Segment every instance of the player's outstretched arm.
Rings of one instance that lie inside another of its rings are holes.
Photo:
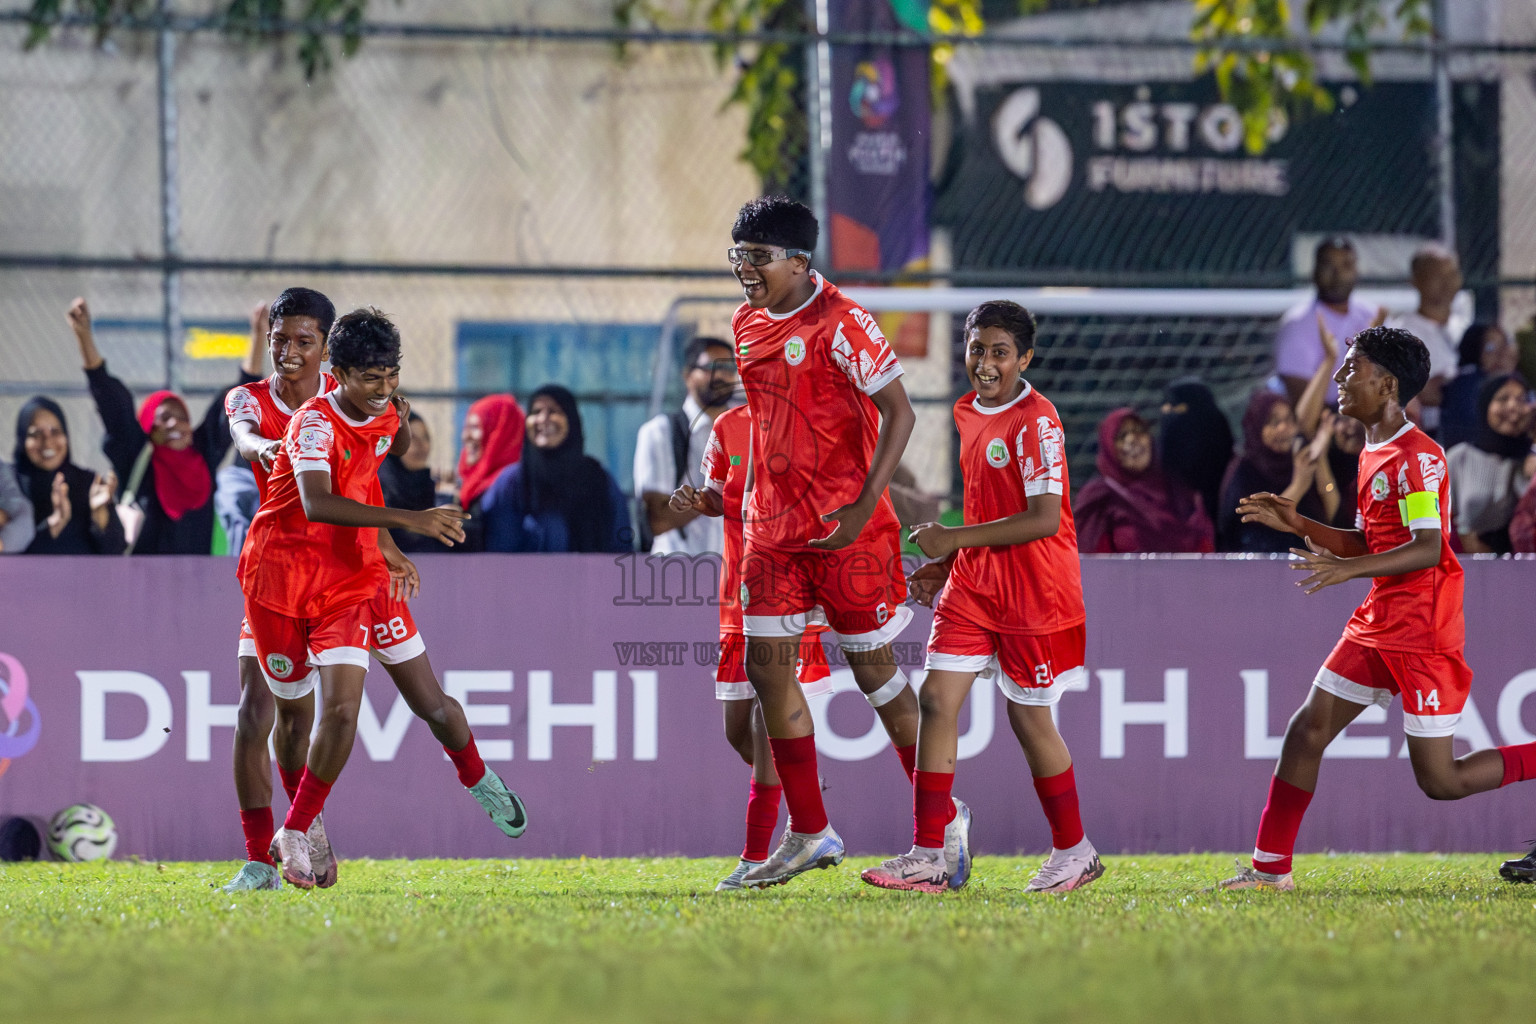
[[[1308,538],[1306,549],[1294,548],[1290,550],[1300,559],[1291,565],[1293,569],[1309,573],[1297,585],[1308,594],[1351,579],[1400,575],[1429,568],[1437,564],[1441,556],[1441,535],[1438,529],[1414,529],[1412,540],[1383,552],[1343,558]]]
[[[296,480],[306,517],[312,522],[359,528],[401,528],[436,539],[450,546],[466,539],[462,522],[470,517],[461,508],[452,505],[417,511],[369,505],[332,493],[330,474],[320,471],[307,471],[296,474]]]
[[[930,558],[946,558],[962,548],[1012,546],[1055,535],[1060,526],[1062,499],[1060,495],[1046,493],[1032,497],[1026,510],[1003,518],[983,523],[948,528],[938,523],[923,524],[912,528],[908,538]]]
[[[237,455],[249,462],[259,462],[265,471],[270,471],[274,460],[281,449],[283,443],[281,438],[276,439],[266,438],[260,434],[256,425],[246,420],[231,422],[230,428]]]
[[[808,541],[810,546],[826,550],[838,550],[853,543],[874,512],[881,497],[886,491],[903,455],[915,424],[915,414],[899,376],[869,396],[880,414],[881,420],[871,465],[858,498],[852,503],[822,514],[822,521],[836,524],[828,536]]]
[[[380,528],[378,532],[378,545],[387,565],[390,577],[390,596],[398,600],[413,600],[420,592],[420,578],[418,570],[412,561],[400,551],[388,529]]]
[[[677,512],[691,511],[695,513],[711,517],[721,517],[725,512],[718,493],[708,488],[696,488],[684,483],[676,489],[668,500],[668,507]]]
[[[1292,533],[1316,544],[1319,548],[1332,552],[1341,557],[1354,558],[1369,554],[1363,531],[1335,528],[1300,515],[1296,509],[1296,502],[1288,497],[1267,492],[1260,492],[1241,499],[1237,511],[1243,523],[1255,523],[1278,531]]]

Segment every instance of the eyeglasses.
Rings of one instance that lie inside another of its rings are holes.
[[[801,255],[808,259],[813,255],[810,251],[793,248],[748,249],[738,247],[734,247],[727,250],[728,261],[733,265],[739,266],[744,262],[756,266],[763,266],[769,263]]]
[[[734,360],[728,359],[723,359],[695,364],[692,369],[711,374],[717,374],[729,376],[736,376],[737,370]]]

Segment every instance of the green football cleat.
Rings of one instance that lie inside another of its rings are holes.
[[[235,893],[251,891],[278,890],[282,887],[282,879],[276,867],[267,863],[255,861],[247,861],[241,868],[235,877],[219,890],[225,893]]]
[[[506,835],[512,838],[520,837],[526,830],[528,822],[526,808],[517,794],[511,791],[494,771],[487,768],[485,776],[473,786],[469,787],[469,791],[486,811],[499,829]]]

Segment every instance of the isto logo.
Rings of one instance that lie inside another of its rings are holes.
[[[26,671],[19,661],[8,654],[0,653],[0,708],[0,776],[8,769],[11,760],[22,756],[31,751],[38,741],[41,727],[38,709],[28,695],[28,679]]]
[[[998,107],[993,118],[993,138],[1000,158],[1009,171],[1025,180],[1024,198],[1027,205],[1034,210],[1044,210],[1058,202],[1064,195],[1072,180],[1073,156],[1068,137],[1056,122],[1039,116],[1041,98],[1037,88],[1022,88],[1009,95]]]

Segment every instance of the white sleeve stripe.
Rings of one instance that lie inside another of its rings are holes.
[[[296,460],[292,464],[294,473],[318,471],[330,475],[331,469],[329,462],[325,460],[313,459]]]
[[[723,494],[724,481],[708,478],[705,482],[706,488],[718,494]]]
[[[1026,497],[1031,497],[1049,493],[1059,495],[1064,493],[1062,484],[1058,478],[1050,480],[1042,480],[1026,481],[1024,487]]]
[[[875,378],[866,383],[863,390],[866,395],[871,395],[881,390],[894,380],[903,375],[904,371],[901,365],[897,363]]]
[[[1441,526],[1441,519],[1426,517],[1417,519],[1410,520],[1407,526],[1410,530],[1429,529],[1439,530]]]
[[[248,410],[241,409],[237,411],[229,417],[231,424],[238,422],[248,422],[259,426],[260,422],[259,418]]]

